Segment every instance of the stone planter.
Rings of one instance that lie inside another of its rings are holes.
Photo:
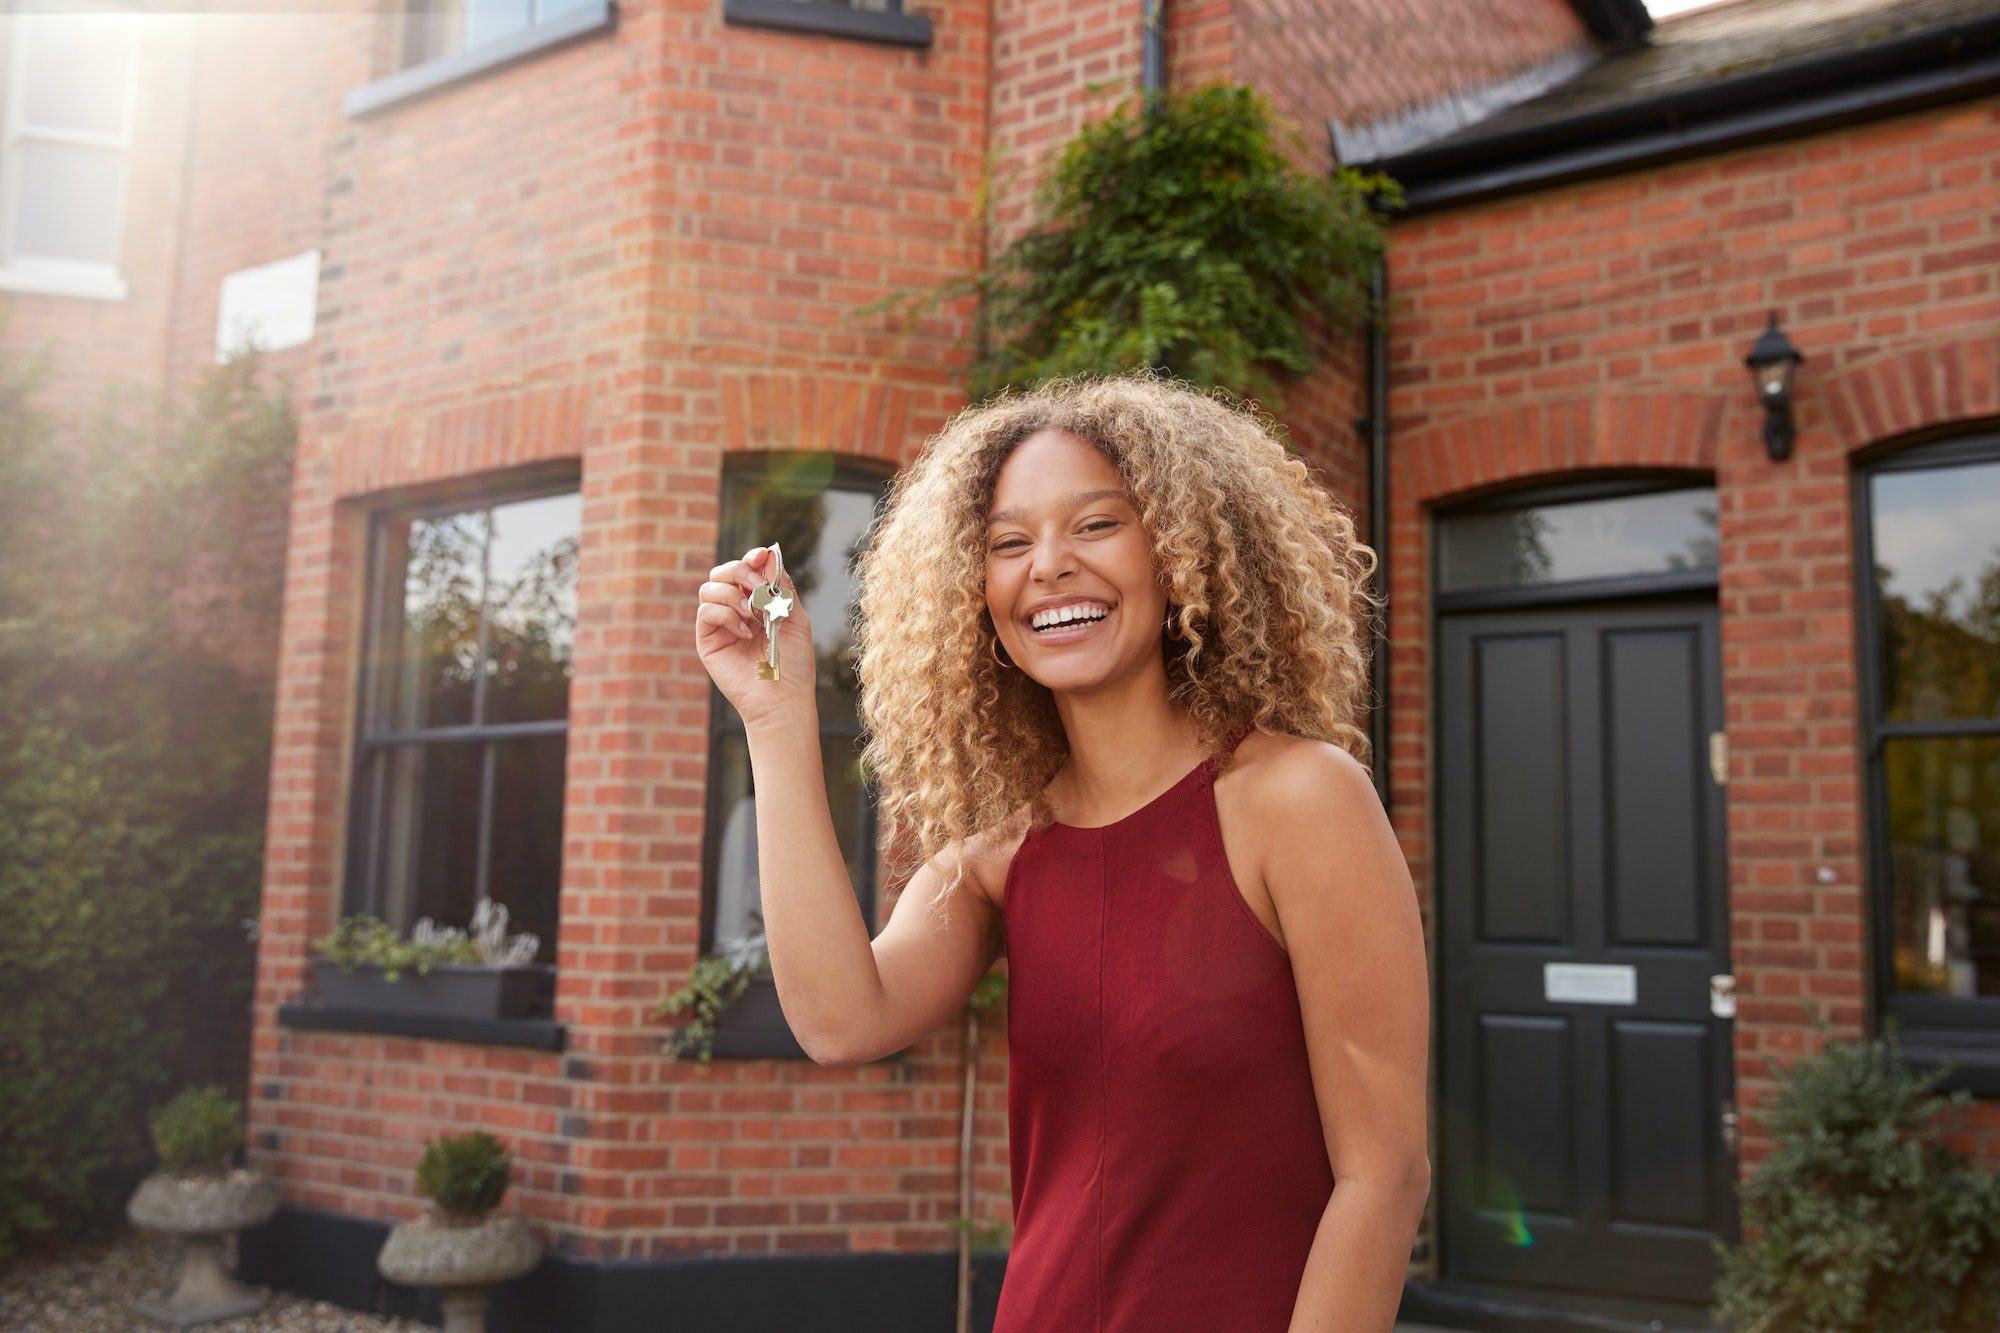
[[[505,968],[464,964],[438,964],[422,975],[412,968],[402,971],[394,982],[386,979],[379,965],[360,964],[348,971],[327,958],[316,956],[311,959],[321,1003],[327,1007],[378,1012],[412,1012],[480,1018],[518,1018],[528,1016],[536,999],[551,992],[555,970],[547,964]]]
[[[378,1256],[377,1269],[390,1280],[408,1285],[438,1287],[443,1293],[444,1333],[484,1333],[490,1286],[526,1274],[539,1264],[544,1248],[523,1221],[515,1215],[491,1211],[455,1225],[433,1210],[394,1226]]]
[[[127,1215],[134,1224],[181,1237],[184,1265],[176,1289],[165,1301],[137,1303],[133,1308],[143,1316],[180,1328],[256,1313],[263,1308],[269,1291],[242,1288],[225,1269],[223,1256],[227,1235],[267,1222],[280,1205],[278,1182],[260,1172],[240,1167],[218,1176],[157,1172],[143,1179],[128,1202]]]

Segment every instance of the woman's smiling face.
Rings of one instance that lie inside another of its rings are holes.
[[[986,535],[986,601],[1005,656],[1039,683],[1057,692],[1084,692],[1123,678],[1127,671],[1162,662],[1161,639],[1167,599],[1155,572],[1151,538],[1140,521],[1136,505],[1114,463],[1090,443],[1058,430],[1043,430],[1022,441],[1008,457],[997,476]],[[1069,623],[1036,630],[1035,624],[1068,605]]]

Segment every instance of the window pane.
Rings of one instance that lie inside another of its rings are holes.
[[[1898,990],[1962,996],[2000,996],[2000,737],[1891,740],[1884,747],[1895,926],[1894,961]]]
[[[576,614],[576,581],[580,518],[580,494],[571,493],[498,506],[492,512],[484,722],[498,723],[566,717]]]
[[[474,47],[518,31],[528,26],[530,18],[530,0],[466,0],[466,47]]]
[[[485,545],[489,521],[485,510],[410,520],[404,534],[407,552],[402,631],[392,725],[399,730],[466,724],[473,720],[472,693],[477,659]]]
[[[851,624],[856,567],[863,542],[886,487],[832,487],[832,462],[829,455],[772,456],[761,472],[747,468],[730,476],[726,484],[720,559],[739,559],[745,550],[775,541],[813,621],[819,715],[827,725],[858,725]]]
[[[2000,716],[2000,461],[1876,474],[1870,480],[1874,575],[1879,606],[1885,718],[1890,721]]]
[[[20,176],[12,251],[14,255],[116,265],[118,215],[125,155],[117,150],[27,139],[18,143]]]
[[[712,809],[720,813],[711,831],[717,838],[713,953],[728,953],[735,942],[762,943],[762,929],[754,796],[746,739],[739,731],[718,737],[716,763],[710,774]],[[865,792],[859,778],[860,743],[843,737],[823,736],[822,755],[833,825],[858,903],[864,900],[864,872],[860,857],[864,833]]]
[[[594,0],[535,0],[535,21],[538,23],[550,20],[563,14],[574,11],[594,2]]]
[[[115,14],[36,15],[28,32],[22,96],[24,130],[50,129],[124,136],[128,120],[135,16]]]
[[[1439,519],[1439,590],[1532,586],[1588,578],[1616,577],[1716,567],[1718,556],[1715,494],[1712,488],[1691,488],[1667,492],[1445,516]]]
[[[388,756],[388,777],[380,819],[383,840],[380,855],[381,917],[400,930],[407,930],[419,917],[428,916],[441,925],[467,926],[477,898],[477,853],[483,743],[437,742],[399,745]]]
[[[495,742],[495,786],[488,885],[488,895],[509,909],[509,933],[532,931],[542,942],[536,961],[554,964],[558,929],[566,736],[560,734]]]

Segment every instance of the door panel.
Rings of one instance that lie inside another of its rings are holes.
[[[1736,1238],[1734,1163],[1721,1136],[1721,1115],[1733,1093],[1729,1021],[1709,1013],[1710,976],[1729,972],[1722,792],[1707,770],[1707,733],[1721,728],[1719,652],[1712,599],[1597,603],[1441,616],[1439,639],[1439,883],[1442,1204],[1440,1238],[1445,1272],[1452,1277],[1647,1298],[1706,1301],[1715,1271],[1709,1241]]]

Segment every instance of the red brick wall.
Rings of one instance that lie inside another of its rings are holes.
[[[2000,101],[1986,99],[1770,146],[1410,220],[1394,229],[1391,254],[1393,471],[1391,663],[1395,821],[1426,904],[1432,890],[1428,512],[1433,503],[1498,484],[1580,468],[1669,464],[1712,471],[1720,500],[1722,671],[1731,772],[1727,793],[1743,1168],[1771,1149],[1755,1111],[1773,1089],[1762,1057],[1792,1058],[1811,1038],[1798,998],[1814,998],[1844,1037],[1862,1033],[1867,956],[1848,478],[1853,451],[1931,427],[2000,417]],[[1790,461],[1770,463],[1742,356],[1773,308],[1806,359],[1796,383],[1798,438]],[[2000,1106],[1984,1101],[1954,1119],[1960,1146],[2000,1153]]]
[[[334,131],[329,145],[321,367],[299,475],[256,1032],[258,1154],[298,1202],[388,1219],[416,1211],[411,1174],[424,1134],[479,1123],[505,1133],[522,1160],[513,1206],[545,1223],[557,1248],[585,1255],[953,1245],[955,1122],[943,1103],[960,1078],[947,1031],[897,1065],[848,1072],[795,1062],[718,1060],[707,1077],[663,1056],[651,1005],[688,975],[699,937],[708,686],[692,646],[692,591],[714,560],[718,466],[725,450],[815,447],[888,460],[906,457],[952,406],[963,311],[907,331],[853,310],[892,290],[925,287],[976,263],[980,238],[973,200],[985,141],[986,15],[971,6],[933,10],[937,39],[927,52],[722,25],[710,3],[625,4],[616,31]],[[386,492],[561,458],[580,466],[585,513],[572,700],[557,1018],[568,1027],[568,1056],[282,1030],[272,1018],[304,983],[306,942],[336,916],[363,509]],[[1004,1065],[988,1070],[982,1185],[1005,1199]]]

